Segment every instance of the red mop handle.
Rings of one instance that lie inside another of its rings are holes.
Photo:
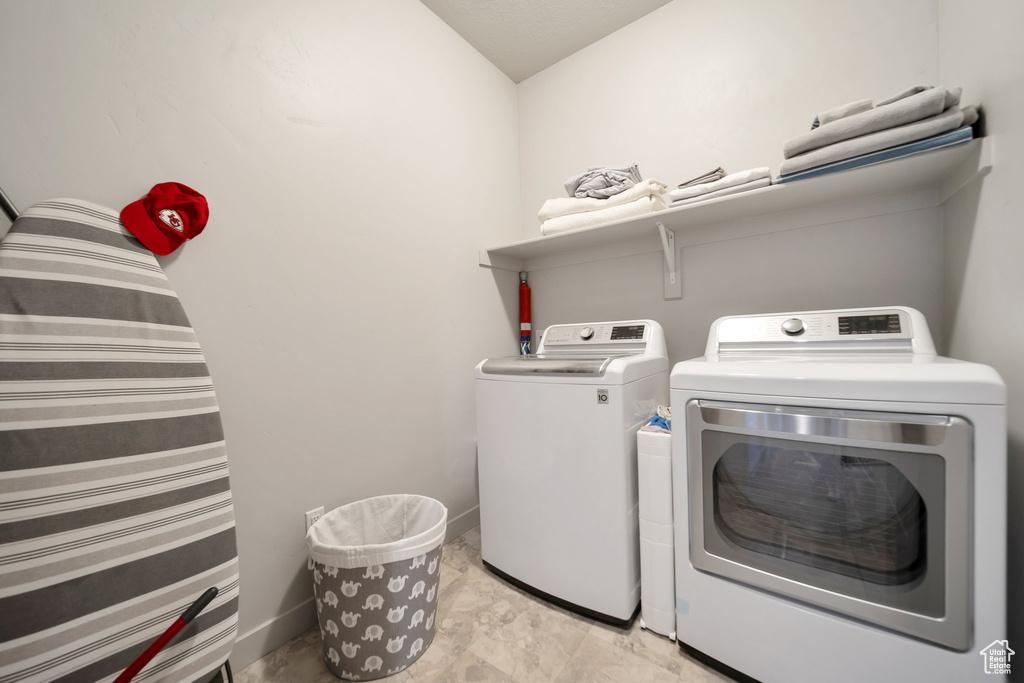
[[[115,679],[114,683],[126,683],[132,680],[147,663],[158,653],[215,598],[218,593],[217,587],[212,587],[207,590],[177,619],[135,660]]]
[[[521,355],[531,355],[531,350],[532,327],[531,322],[531,291],[527,281],[527,274],[524,270],[520,275],[520,349]]]

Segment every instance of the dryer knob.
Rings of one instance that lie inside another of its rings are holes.
[[[588,340],[592,338],[595,334],[595,330],[591,327],[584,327],[580,332],[580,337],[584,340]]]
[[[805,323],[800,318],[791,318],[782,323],[781,327],[785,334],[792,336],[797,336],[802,334],[806,329]]]

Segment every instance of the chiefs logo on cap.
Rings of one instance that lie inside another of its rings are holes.
[[[161,221],[170,227],[180,232],[184,231],[183,223],[181,218],[177,212],[171,209],[165,209],[160,211],[158,216]]]

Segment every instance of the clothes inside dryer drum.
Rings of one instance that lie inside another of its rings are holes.
[[[895,466],[882,460],[774,446],[769,443],[735,443],[724,452],[713,470],[715,522],[721,534],[742,548],[879,584],[898,585],[915,581],[925,570],[927,510],[920,494]]]
[[[183,309],[155,257],[126,230],[112,209],[74,200],[50,200],[25,210],[0,242],[0,580],[0,681],[108,681],[122,671],[204,591],[216,586],[219,595],[142,670],[137,681],[220,681],[219,669],[230,653],[237,633],[238,571],[232,498],[218,404],[204,356]]]

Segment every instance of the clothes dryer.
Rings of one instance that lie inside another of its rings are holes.
[[[990,680],[981,650],[1006,638],[1006,389],[993,368],[937,356],[925,319],[916,309],[893,307],[728,317],[713,323],[704,357],[675,365],[671,377],[678,640],[686,647],[766,683]]]

